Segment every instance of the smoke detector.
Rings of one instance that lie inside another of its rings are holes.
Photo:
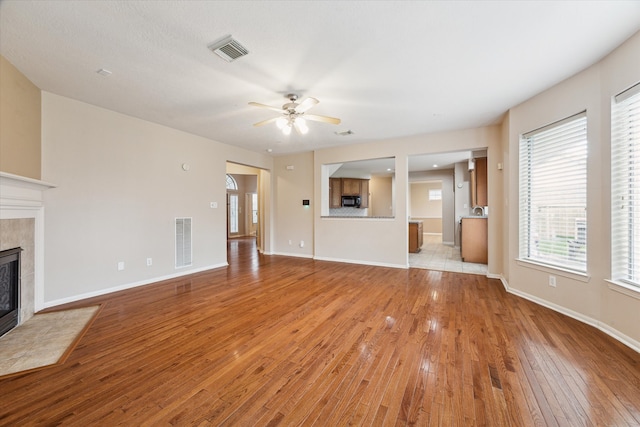
[[[208,46],[208,48],[227,62],[231,62],[243,56],[247,55],[249,51],[230,35],[228,35],[217,41]]]

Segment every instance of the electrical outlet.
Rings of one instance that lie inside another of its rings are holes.
[[[288,240],[288,244],[291,245],[292,245],[292,240]]]
[[[305,241],[301,240],[299,246],[301,248],[305,247],[304,246],[304,242]]]
[[[146,265],[148,266],[152,266],[152,258],[147,258],[146,261]]]
[[[554,287],[556,287],[556,277],[551,275],[550,274],[548,281],[549,279],[549,286]]]
[[[125,269],[125,263],[122,261],[121,261],[117,263],[117,267],[118,271],[121,271]]]

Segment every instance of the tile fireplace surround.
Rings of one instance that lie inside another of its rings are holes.
[[[2,172],[0,172],[0,250],[22,247],[21,267],[20,310],[18,324],[22,324],[36,312],[44,308],[44,284],[43,280],[44,260],[44,208],[42,200],[42,192],[56,186],[45,182]]]

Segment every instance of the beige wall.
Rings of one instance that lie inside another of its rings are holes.
[[[602,61],[512,109],[504,126],[508,127],[508,147],[503,151],[508,159],[503,173],[508,177],[503,214],[508,224],[508,257],[504,275],[512,292],[516,293],[559,310],[602,329],[640,350],[640,292],[629,291],[606,282],[610,275],[610,105],[612,96],[640,81],[640,32]],[[518,261],[518,151],[519,135],[577,113],[587,110],[588,157],[587,208],[588,228],[587,275],[580,275]],[[557,276],[557,288],[548,286],[548,275]],[[490,180],[489,190],[497,187]]]
[[[298,154],[276,157],[274,163],[275,184],[274,186],[276,207],[274,211],[276,235],[275,242],[275,253],[279,254],[306,257],[312,257],[314,253],[314,238],[313,234],[314,210],[318,202],[314,197],[313,152],[307,152]],[[310,199],[310,206],[302,206],[302,199]],[[287,170],[287,165],[294,168]],[[302,248],[300,242],[304,242]]]
[[[372,176],[369,182],[369,193],[370,197],[369,202],[369,216],[393,216],[393,177],[388,177]]]
[[[429,200],[429,191],[438,189],[442,191],[442,182],[412,182],[410,185],[410,216],[413,218],[421,217],[422,218],[427,218],[431,217],[442,218],[442,200]]]
[[[237,148],[49,93],[43,91],[42,100],[43,159],[42,177],[58,187],[45,192],[45,305],[48,306],[226,264],[226,198],[225,175],[228,161],[252,165],[267,170],[272,168],[272,157]],[[193,265],[187,268],[175,269],[175,241],[174,221],[176,217],[193,217]],[[270,230],[265,230],[265,246],[270,247]],[[269,178],[261,173],[263,185],[271,186]],[[117,271],[118,261],[125,261],[125,270]],[[264,215],[268,225],[270,220],[268,205]],[[153,258],[153,266],[146,267],[147,257]],[[183,162],[190,165],[188,172],[182,169]],[[210,202],[218,202],[218,208],[210,208]],[[262,190],[270,198],[269,190]]]
[[[41,179],[41,94],[39,89],[0,54],[0,171],[31,178]]]
[[[440,228],[442,235],[442,243],[453,247],[456,243],[456,239],[458,232],[456,213],[456,202],[457,190],[454,194],[455,185],[454,180],[454,171],[450,169],[446,170],[438,170],[410,172],[409,177],[411,187],[416,183],[428,181],[439,181],[442,189],[442,196],[440,216]],[[416,219],[421,219],[411,211],[410,216]]]

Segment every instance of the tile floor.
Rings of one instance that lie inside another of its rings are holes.
[[[97,312],[100,306],[89,307],[41,314],[37,314],[22,324],[7,333],[0,338],[0,376],[7,375],[56,363],[74,341]]]
[[[459,249],[451,246],[443,245],[441,235],[432,235],[424,234],[423,245],[419,253],[409,253],[409,263],[410,267],[444,271],[460,272],[465,273],[487,275],[487,265],[474,263],[462,262]]]

